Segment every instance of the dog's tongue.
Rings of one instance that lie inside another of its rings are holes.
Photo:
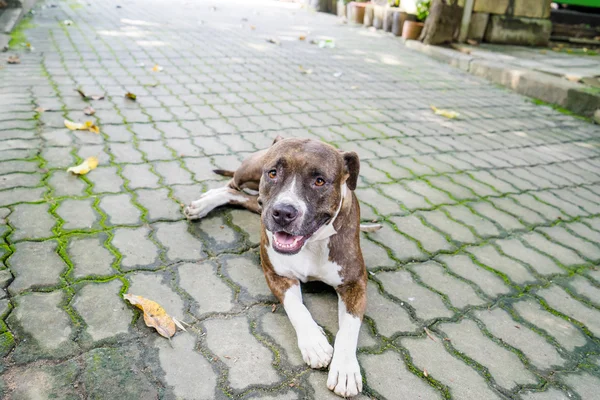
[[[293,243],[300,238],[302,237],[298,236],[295,236],[288,234],[284,232],[277,232],[274,234],[275,238],[279,243],[288,245]]]

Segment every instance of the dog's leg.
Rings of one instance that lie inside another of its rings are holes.
[[[357,344],[361,324],[366,304],[366,295],[365,286],[362,281],[357,283],[338,287],[338,307],[339,329],[335,339],[334,352],[329,371],[327,383],[328,388],[343,397],[351,397],[356,395],[362,391],[362,377],[356,355]]]
[[[239,205],[259,214],[260,210],[257,199],[257,196],[253,196],[228,186],[224,187],[210,190],[203,194],[198,200],[194,201],[184,209],[184,213],[188,220],[193,220],[202,218],[214,209],[225,204]]]

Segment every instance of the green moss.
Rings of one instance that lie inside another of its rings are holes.
[[[12,349],[15,345],[15,341],[13,335],[9,332],[5,332],[1,334],[0,335],[0,356],[3,357],[7,355]]]
[[[25,46],[28,42],[27,38],[25,34],[25,30],[35,27],[35,25],[31,21],[31,17],[27,17],[23,18],[20,22],[15,28],[10,35],[11,38],[9,42],[9,47],[13,49],[21,46]]]
[[[592,121],[591,118],[580,115],[577,114],[569,110],[557,105],[540,100],[540,99],[533,98],[532,97],[531,102],[537,105],[550,107],[555,110],[563,114],[571,116],[585,121],[590,122]]]

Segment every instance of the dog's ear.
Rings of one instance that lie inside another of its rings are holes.
[[[360,167],[359,157],[357,153],[352,151],[347,152],[343,152],[342,155],[344,160],[345,166],[345,171],[349,176],[346,181],[347,187],[351,190],[355,190],[357,185]]]
[[[281,135],[277,135],[277,136],[274,140],[272,144],[273,145],[280,141],[284,139]]]

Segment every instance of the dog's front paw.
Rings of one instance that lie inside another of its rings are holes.
[[[202,198],[192,202],[184,208],[184,214],[188,220],[194,220],[202,218],[210,212],[210,209],[207,209],[206,205]]]
[[[358,395],[358,393],[362,391],[362,378],[358,362],[355,356],[352,356],[351,360],[345,357],[334,357],[330,366],[327,383],[328,388],[333,391],[338,395],[344,397],[350,397]]]
[[[298,343],[303,359],[311,368],[323,368],[330,364],[333,353],[333,348],[328,341],[321,329],[315,329],[311,332],[306,332],[299,336]]]

